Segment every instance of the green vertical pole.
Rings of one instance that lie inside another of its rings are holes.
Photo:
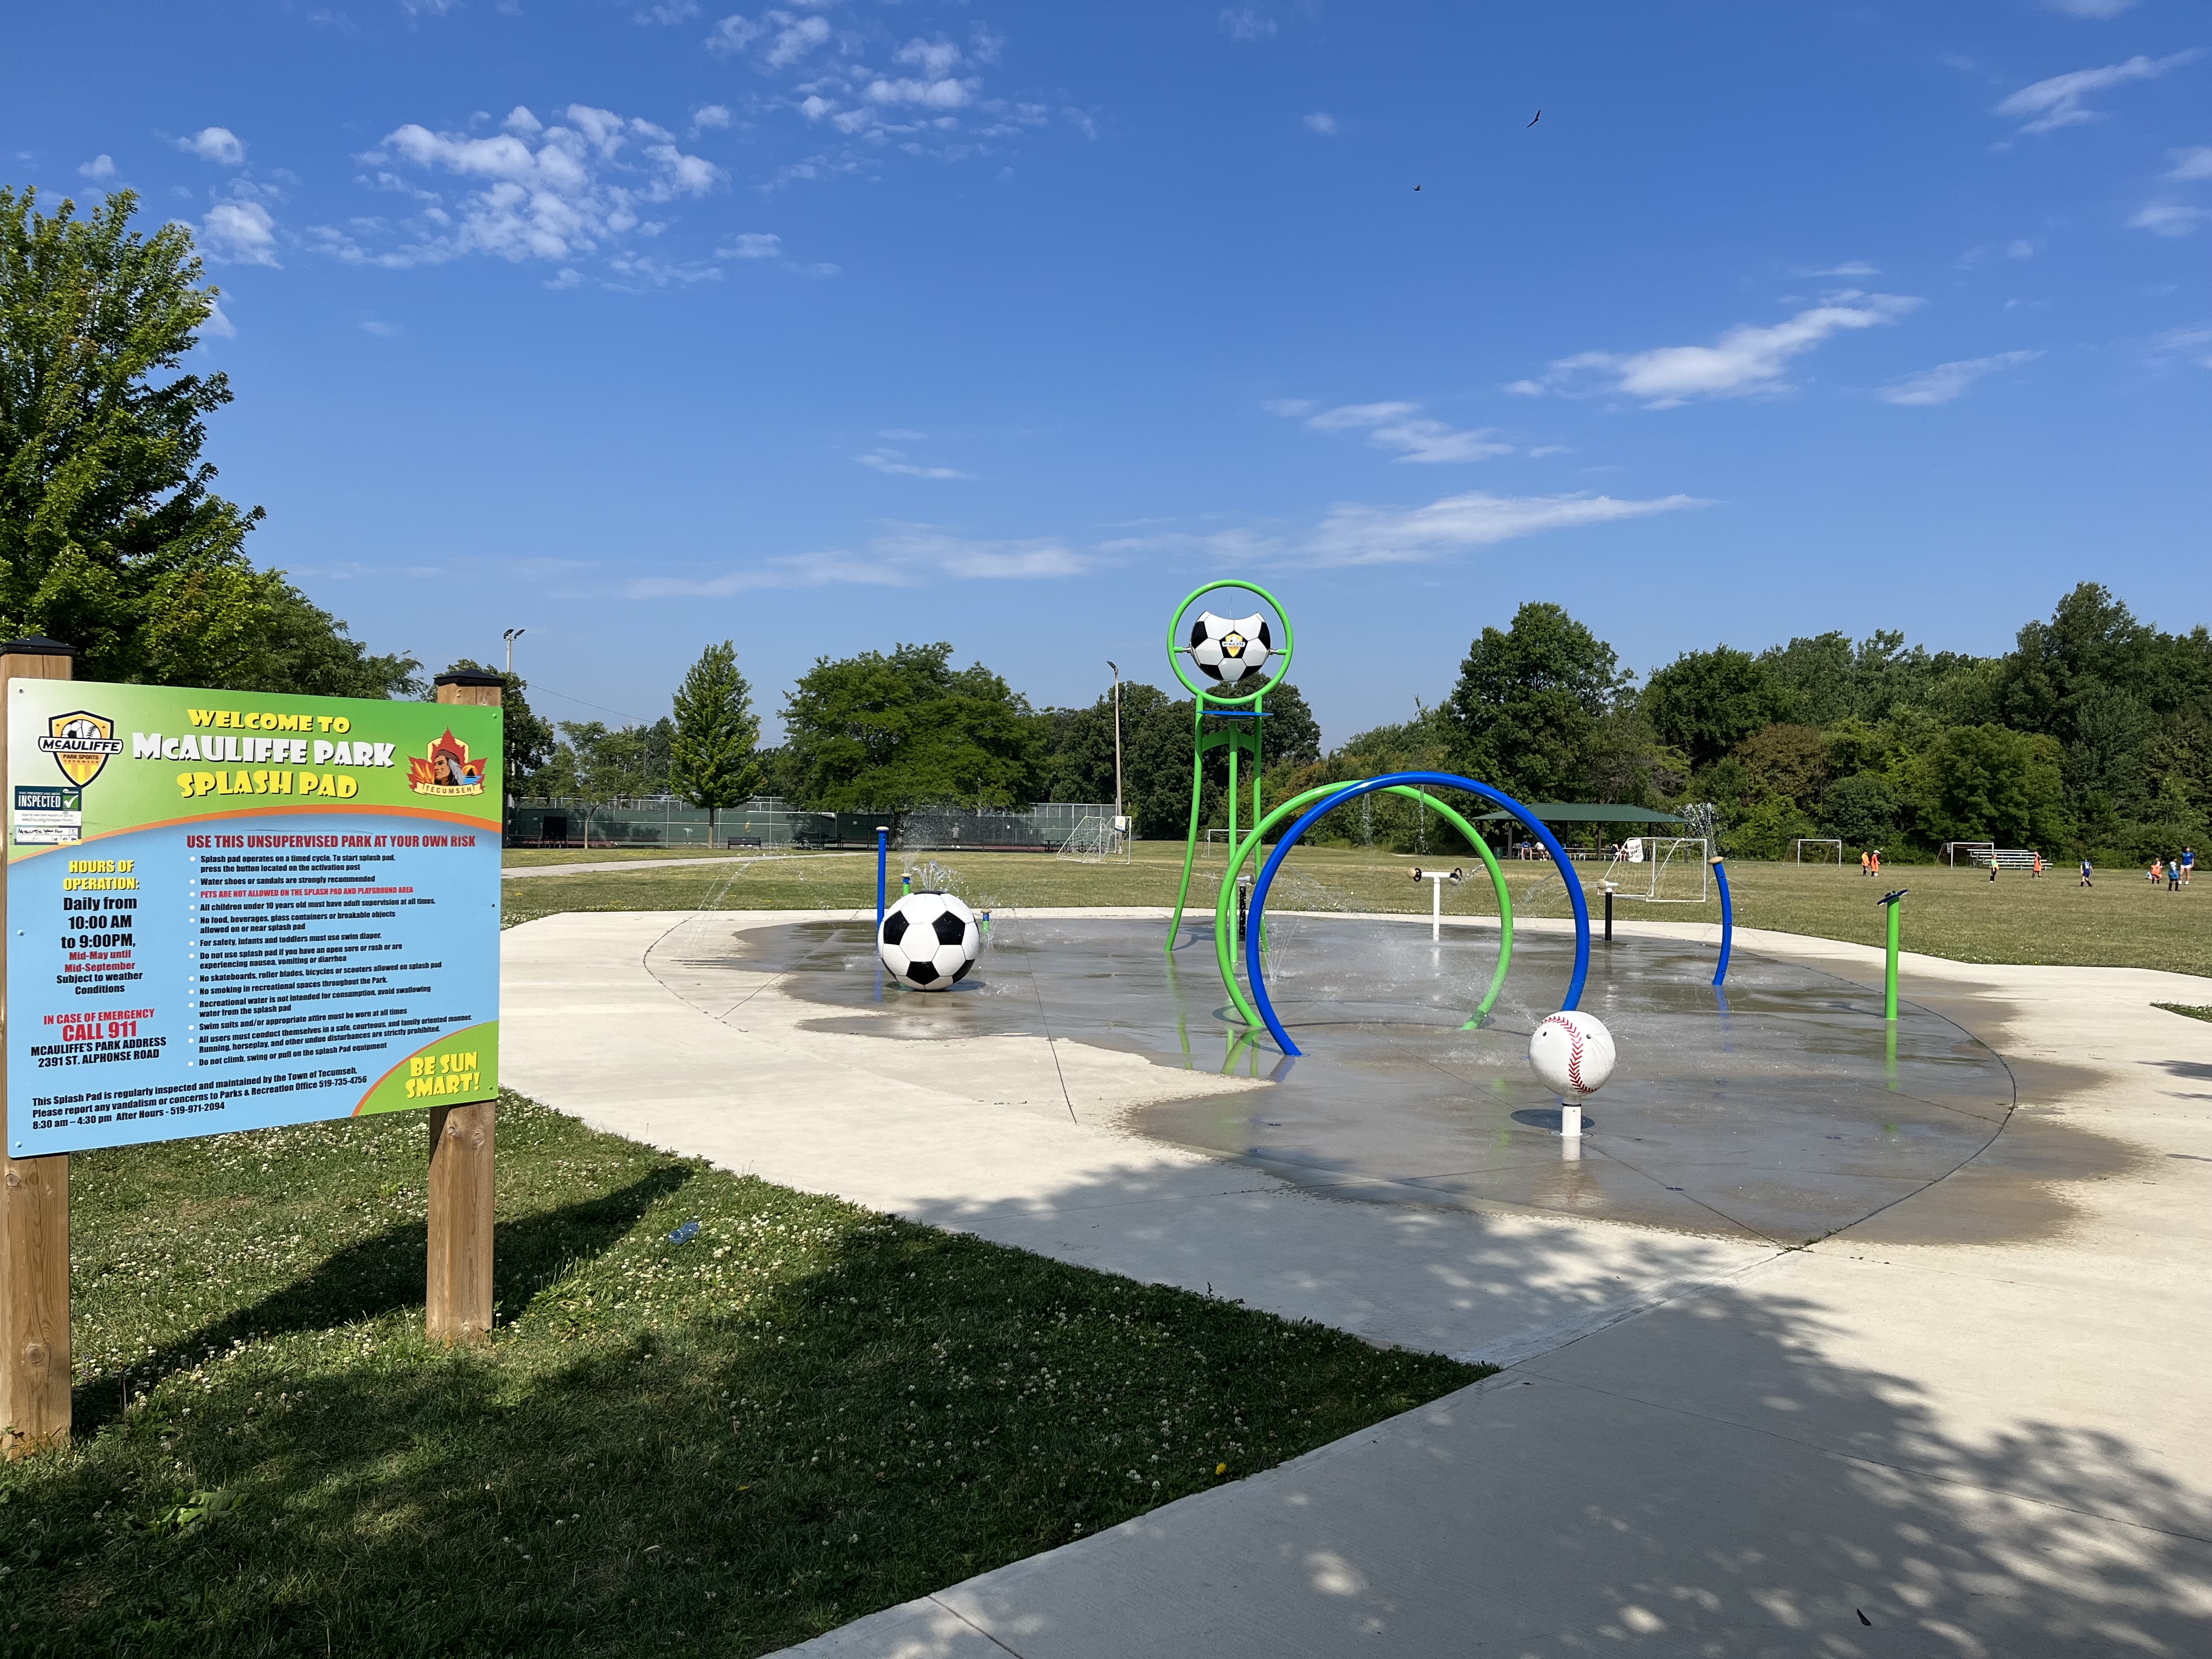
[[[1898,1018],[1898,966],[1899,943],[1899,914],[1898,903],[1892,902],[1887,908],[1885,988],[1885,1019],[1893,1022]]]
[[[1238,754],[1242,745],[1237,738],[1240,726],[1231,726],[1231,741],[1228,744],[1227,822],[1227,848],[1232,851],[1237,843],[1238,809]]]
[[[1202,695],[1194,697],[1192,799],[1185,858],[1176,905],[1165,949],[1170,956],[1177,943],[1194,863],[1200,825],[1202,798],[1203,724],[1205,700]]]
[[[1909,890],[1898,890],[1882,896],[1879,901],[1887,910],[1885,982],[1885,1021],[1894,1022],[1898,1018],[1898,961],[1899,944],[1899,910],[1901,901]]]

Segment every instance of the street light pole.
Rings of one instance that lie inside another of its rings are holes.
[[[513,673],[513,658],[514,641],[527,631],[522,628],[511,628],[504,631],[502,637],[506,645],[506,671],[511,679]]]
[[[1120,822],[1125,816],[1123,799],[1121,684],[1118,666],[1109,659],[1109,665],[1114,675],[1113,699],[1114,705],[1115,757],[1115,810],[1116,831],[1120,829]]]

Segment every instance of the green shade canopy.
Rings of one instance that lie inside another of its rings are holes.
[[[1547,803],[1533,805],[1528,810],[1542,823],[1656,823],[1686,824],[1687,819],[1658,810],[1636,806],[1609,805]],[[1493,822],[1514,820],[1514,815],[1502,811],[1481,816],[1476,822]]]

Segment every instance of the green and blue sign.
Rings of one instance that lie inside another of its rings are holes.
[[[248,694],[52,680],[8,681],[6,1147],[18,1158],[491,1098],[497,1092],[501,718],[498,708]]]

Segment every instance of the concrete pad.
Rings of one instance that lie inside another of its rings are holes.
[[[1321,1198],[1262,1173],[1129,1134],[1114,1127],[1131,1109],[1158,1100],[1266,1090],[1257,1080],[1166,1068],[1079,1042],[999,1035],[948,1042],[898,1042],[804,1029],[820,1010],[779,994],[770,974],[716,975],[712,1001],[672,963],[665,983],[646,969],[646,954],[685,920],[659,914],[582,913],[550,916],[506,934],[502,1057],[506,1085],[603,1128],[776,1182],[1132,1277],[1212,1293],[1295,1318],[1312,1318],[1374,1340],[1503,1363],[1769,1259],[1771,1247],[1544,1218],[1398,1208]],[[793,912],[715,918],[738,926],[787,924]]]
[[[2212,1030],[2148,1006],[2212,1001],[2204,981],[2144,971],[2012,968],[1907,958],[1906,988],[2003,1056],[2021,1101],[1984,1152],[1814,1249],[1777,1252],[1722,1239],[1524,1214],[1340,1200],[1119,1127],[1164,1087],[1155,1067],[1044,1034],[978,1036],[940,1050],[832,1031],[765,975],[710,1012],[647,970],[645,951],[671,917],[552,917],[508,935],[509,1083],[608,1127],[1086,1264],[1216,1291],[1387,1340],[1504,1359],[1499,1376],[1268,1471],[859,1621],[790,1651],[808,1656],[1016,1656],[1443,1654],[2201,1656],[2212,1645]],[[1879,985],[1878,951],[1741,930],[1736,945]],[[1166,1083],[1235,1103],[1251,1080],[1182,1073]]]

